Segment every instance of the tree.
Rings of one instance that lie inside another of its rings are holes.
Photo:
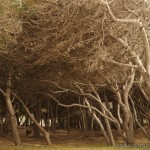
[[[119,90],[123,92],[122,98],[120,99],[120,93],[116,93],[116,86],[114,92],[118,97],[118,102],[123,110],[125,116],[123,122],[123,129],[126,134],[126,142],[130,144],[134,143],[133,138],[133,125],[132,113],[129,106],[129,93],[134,81],[134,72],[130,74],[130,68],[137,69],[145,80],[148,85],[147,78],[149,67],[149,47],[148,38],[146,34],[147,22],[144,21],[146,17],[146,9],[143,11],[145,4],[130,0],[117,2],[118,1],[110,2],[102,0],[100,1],[85,1],[84,3],[81,1],[65,1],[53,2],[49,5],[45,2],[40,3],[40,1],[34,10],[39,13],[34,14],[31,10],[34,8],[28,6],[29,17],[25,14],[24,32],[20,37],[20,41],[23,45],[24,51],[26,55],[25,60],[30,62],[34,66],[39,67],[44,69],[44,73],[47,74],[45,68],[51,68],[51,74],[55,73],[53,69],[59,69],[55,72],[59,72],[58,78],[52,78],[55,80],[59,80],[59,84],[63,84],[62,78],[65,74],[68,79],[63,80],[68,83],[73,80],[77,80],[82,82],[86,82],[89,80],[97,84],[101,84],[107,81],[110,85],[107,86],[113,86],[113,81],[119,86]],[[66,66],[66,69],[73,68],[73,72],[80,76],[80,78],[76,78],[75,76],[71,76],[72,72],[64,69]],[[143,51],[146,53],[144,58],[145,64],[143,65],[141,60],[138,55],[142,55]],[[82,73],[87,77],[81,78]],[[131,121],[131,126],[127,124]],[[48,79],[50,77],[44,76]],[[114,8],[118,10],[116,12]],[[120,100],[124,99],[124,102]],[[126,11],[124,12],[120,13],[122,11]]]
[[[5,26],[3,21],[3,29],[1,35],[8,38],[7,43],[1,38],[1,46],[3,59],[1,64],[1,68],[7,75],[13,65],[13,91],[23,99],[28,99],[30,103],[36,103],[35,98],[37,94],[46,95],[56,101],[59,105],[67,107],[76,106],[87,108],[91,113],[99,125],[108,144],[115,145],[110,123],[111,121],[115,125],[120,135],[123,137],[127,144],[134,144],[134,116],[138,116],[135,108],[132,91],[136,91],[137,83],[140,91],[145,98],[140,100],[145,100],[149,101],[149,92],[150,82],[149,78],[150,70],[150,58],[148,33],[149,23],[148,18],[150,13],[148,1],[128,0],[115,1],[101,0],[97,0],[93,1],[89,0],[82,1],[78,0],[73,1],[69,0],[51,1],[30,1],[26,0],[12,8],[17,10],[15,16],[14,32],[10,31],[10,26]],[[105,98],[99,92],[102,86],[112,91],[115,96],[116,100],[118,116],[110,112],[106,100],[107,95]],[[56,100],[63,96],[59,93],[68,92],[76,93],[81,99],[81,104],[73,104],[69,106],[63,104]],[[8,71],[2,66],[7,62]],[[40,127],[37,123],[35,123],[44,134],[46,133]],[[104,119],[105,124],[100,121],[100,116]],[[30,117],[30,111],[27,111],[27,112]],[[6,77],[2,76],[1,80]],[[139,126],[137,117],[136,121]],[[104,129],[108,129],[106,133]],[[54,93],[58,95],[53,96]]]
[[[18,38],[20,33],[22,33],[22,17],[21,15],[25,10],[26,9],[21,2],[17,1],[11,1],[7,0],[9,1],[2,1],[1,5],[2,9],[1,14],[3,16],[1,19],[2,28],[1,33],[1,55],[3,59],[1,65],[1,69],[8,77],[9,78],[5,80],[6,84],[6,92],[2,92],[5,91],[1,89],[1,91],[4,95],[6,97],[5,99],[9,114],[10,122],[14,139],[16,145],[20,145],[21,143],[16,124],[15,115],[11,100],[12,94],[13,92],[17,90],[17,88],[15,89],[16,84],[15,83],[16,79],[18,75],[23,75],[25,71],[24,67],[25,63],[25,61],[21,59],[19,59],[20,49],[18,48],[19,42]],[[39,127],[42,132],[44,135],[47,142],[47,144],[51,144],[49,137],[49,133],[46,132],[31,115],[30,111],[28,110],[27,112],[37,127]],[[11,88],[11,83],[13,83],[13,85]],[[27,107],[25,107],[25,110],[27,110]],[[2,65],[4,64],[5,66]],[[2,78],[4,77],[3,75]],[[4,86],[5,88],[5,83]]]
[[[13,64],[13,62],[9,56],[10,52],[9,50],[10,48],[10,44],[12,44],[16,42],[16,38],[17,36],[21,31],[21,22],[18,17],[18,7],[16,3],[8,0],[4,1],[2,0],[0,2],[2,3],[0,4],[1,10],[0,15],[1,17],[0,22],[1,26],[0,35],[0,54],[3,59],[2,60],[1,67],[0,69],[3,70],[7,77],[7,78],[5,81],[5,86],[6,90],[5,93],[3,93],[5,97],[5,100],[9,116],[10,123],[11,127],[12,134],[14,139],[15,145],[20,145],[21,143],[20,137],[18,132],[16,123],[14,111],[11,101],[11,86],[12,74],[13,68],[12,70]],[[6,57],[7,61],[5,59]],[[6,66],[3,66],[4,65]]]

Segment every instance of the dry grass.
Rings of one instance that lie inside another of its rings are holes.
[[[102,147],[89,146],[91,147],[81,146],[77,147],[73,146],[51,146],[53,147],[49,146],[51,147],[45,146],[17,146],[19,147],[13,146],[2,146],[1,145],[0,150],[149,150],[149,148],[139,147],[108,147],[107,146],[105,147],[100,146]]]
[[[9,135],[8,135],[5,137],[0,137],[0,150],[92,150],[90,149],[95,150],[115,150],[120,149],[127,150],[125,149],[138,150],[148,150],[150,149],[150,145],[136,145],[132,147],[130,147],[122,145],[118,145],[114,147],[108,147],[106,144],[105,140],[102,135],[100,131],[91,131],[85,132],[77,130],[71,130],[70,134],[67,134],[67,131],[63,130],[56,131],[56,133],[54,134],[50,134],[53,145],[49,147],[47,146],[46,145],[46,144],[43,137],[41,135],[41,138],[37,139],[33,138],[33,136],[26,136],[25,134],[25,130],[23,129],[19,129],[23,145],[18,147],[14,146],[13,140],[11,136]],[[136,132],[136,144],[150,144],[150,143],[144,136],[139,129]],[[123,142],[119,136],[115,133],[114,135],[116,142],[116,143],[120,144],[123,143]]]

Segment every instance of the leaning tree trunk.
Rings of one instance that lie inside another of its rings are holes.
[[[10,97],[11,93],[11,77],[12,79],[11,74],[10,72],[9,75],[7,82],[5,96],[5,100],[8,111],[9,118],[11,127],[11,129],[14,140],[15,145],[21,145],[21,141],[17,127],[16,121],[15,119],[15,115],[14,111]]]
[[[104,118],[104,120],[106,124],[107,133],[110,140],[111,145],[113,145],[114,147],[115,143],[113,135],[111,126],[109,120],[106,118]],[[103,113],[106,115],[107,115],[104,109],[102,108]]]
[[[103,133],[104,137],[105,138],[108,145],[112,145],[113,142],[109,140],[111,140],[111,137],[110,139],[106,131],[105,130],[105,129],[101,121],[92,109],[90,108],[91,106],[87,98],[84,98],[84,100],[85,104],[89,107],[89,111],[92,115],[95,120],[98,124],[101,129],[102,133]],[[84,94],[83,90],[77,85],[76,85],[79,89],[82,94]],[[94,87],[90,84],[92,88]]]
[[[102,123],[101,122],[101,121],[92,110],[93,109],[89,108],[89,110],[93,116],[93,117],[96,121],[100,127],[105,139],[106,139],[106,141],[108,145],[111,145],[111,142],[106,132]],[[85,97],[84,101],[85,100],[86,105],[90,107],[90,104],[89,103],[87,99]]]
[[[113,145],[114,147],[115,143],[112,131],[109,120],[105,117],[104,116],[104,120],[106,125],[107,134],[109,138],[110,144],[111,145]],[[106,116],[108,116],[108,114],[105,110],[104,107],[107,108],[106,104],[104,103],[102,107],[102,101],[99,95],[92,85],[91,86],[92,88],[94,93],[95,93],[96,96],[101,107],[102,113]]]
[[[51,141],[49,136],[49,132],[48,132],[41,126],[40,125],[33,116],[30,112],[28,108],[26,107],[24,103],[18,96],[14,94],[14,95],[19,101],[28,115],[29,117],[33,122],[39,129],[41,131],[45,138],[47,145],[51,145]]]

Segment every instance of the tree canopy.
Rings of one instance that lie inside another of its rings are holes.
[[[150,96],[149,92],[150,88],[150,48],[149,44],[150,40],[150,23],[149,19],[150,13],[150,5],[149,1],[133,0],[94,0],[46,0],[42,1],[34,0],[0,0],[0,72],[0,88],[5,97],[6,93],[4,91],[10,88],[10,99],[14,93],[20,96],[26,102],[30,105],[37,102],[37,98],[40,94],[41,99],[53,99],[58,104],[62,106],[66,104],[66,97],[74,97],[74,106],[81,106],[87,108],[99,125],[108,143],[114,144],[112,133],[110,127],[109,121],[114,123],[119,133],[125,140],[129,144],[134,142],[129,138],[133,136],[133,128],[132,128],[134,116],[137,116],[134,101],[136,92],[140,91],[142,96],[140,102],[144,105],[149,102]],[[110,110],[108,106],[103,104],[104,101],[110,100],[111,94],[115,96],[118,107],[113,109],[119,112],[121,106],[122,115],[116,117]],[[33,121],[41,130],[45,136],[47,136],[45,131],[38,125],[25,106],[23,106]],[[104,118],[106,124],[107,134],[105,131],[99,116]],[[12,87],[7,85],[9,78],[11,72]],[[15,97],[23,103],[18,96],[13,96]],[[62,103],[58,102],[60,98]],[[64,107],[72,107],[67,105]]]

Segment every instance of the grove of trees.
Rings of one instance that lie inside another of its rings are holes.
[[[0,135],[6,134],[10,130],[14,139],[15,145],[21,145],[21,139],[18,130],[23,115],[26,119],[24,125],[33,127],[34,136],[39,137],[42,132],[47,144],[51,145],[49,132],[55,132],[56,129],[69,128],[79,128],[85,131],[94,129],[102,133],[108,145],[116,145],[116,140],[114,137],[114,133],[121,137],[126,144],[135,144],[135,137],[134,133],[138,127],[150,141],[150,43],[150,2],[145,0],[41,0],[0,0],[0,131]],[[42,118],[46,124],[44,128],[40,123]]]

